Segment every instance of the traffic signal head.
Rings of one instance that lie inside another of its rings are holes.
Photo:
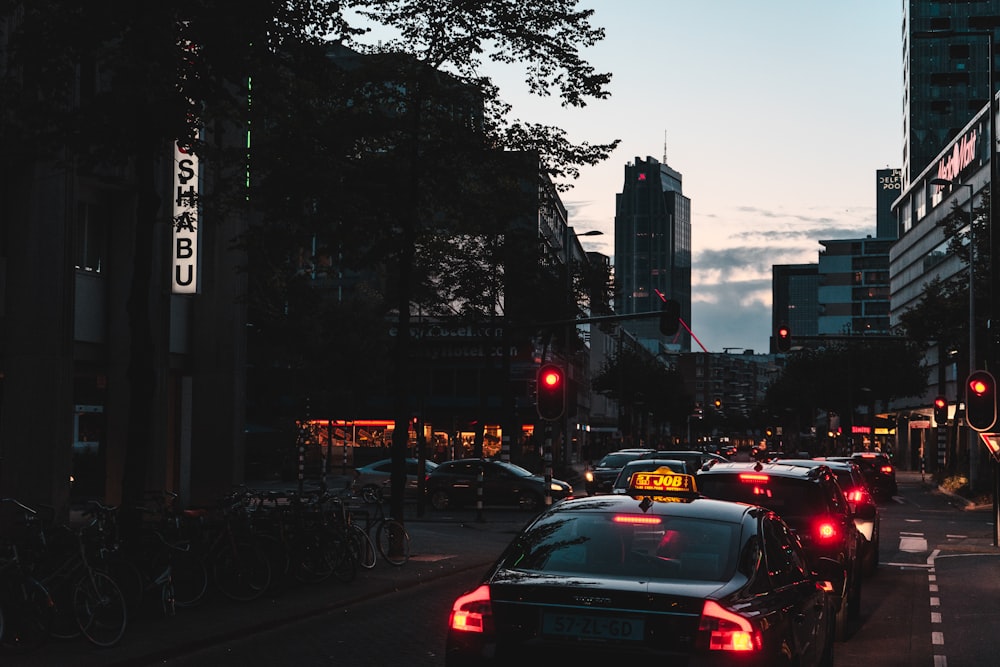
[[[934,400],[934,419],[937,425],[944,425],[948,419],[948,404],[947,399],[943,396],[937,396]]]
[[[987,371],[977,370],[969,375],[966,384],[966,421],[971,429],[981,432],[991,431],[997,420],[996,382],[993,375]]]
[[[675,335],[678,331],[680,324],[680,303],[676,300],[672,299],[668,299],[662,302],[659,324],[659,328],[662,335],[669,336]]]
[[[789,326],[786,324],[780,324],[775,331],[775,344],[778,352],[789,352],[791,345],[791,334]]]
[[[537,373],[536,404],[539,417],[544,420],[555,421],[560,419],[565,412],[566,385],[564,368],[553,364],[542,364]]]

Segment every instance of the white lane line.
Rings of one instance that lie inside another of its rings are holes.
[[[944,644],[944,637],[943,632],[933,631],[931,637],[933,645],[940,646]]]
[[[942,617],[940,612],[931,612],[931,624],[940,624],[942,621]]]

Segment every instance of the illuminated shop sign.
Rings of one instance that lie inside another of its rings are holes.
[[[198,243],[199,229],[198,206],[199,164],[197,156],[175,141],[174,164],[174,185],[172,251],[172,292],[178,294],[193,294],[198,292]]]
[[[937,164],[937,178],[948,180],[955,180],[962,171],[974,161],[977,155],[979,132],[974,128],[968,132],[953,144],[951,152],[943,157]]]

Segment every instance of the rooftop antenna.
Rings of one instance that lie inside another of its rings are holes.
[[[664,140],[663,159],[663,163],[667,165],[667,132],[665,129],[664,134]]]

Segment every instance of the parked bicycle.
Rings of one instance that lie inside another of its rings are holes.
[[[55,616],[51,632],[52,636],[63,639],[71,639],[82,635],[94,645],[105,647],[115,646],[123,637],[128,621],[127,606],[124,596],[114,580],[91,564],[92,545],[87,542],[95,535],[88,527],[72,527],[65,525],[47,525],[36,518],[29,523],[29,533],[25,548],[34,550],[30,556],[34,573],[50,593],[55,603]]]
[[[0,547],[0,647],[9,652],[26,652],[40,647],[50,636],[54,614],[54,603],[46,587],[31,574],[20,556],[17,544],[12,540],[4,540]],[[0,503],[15,505],[24,515],[23,523],[34,519],[36,511],[13,498],[2,498]]]

